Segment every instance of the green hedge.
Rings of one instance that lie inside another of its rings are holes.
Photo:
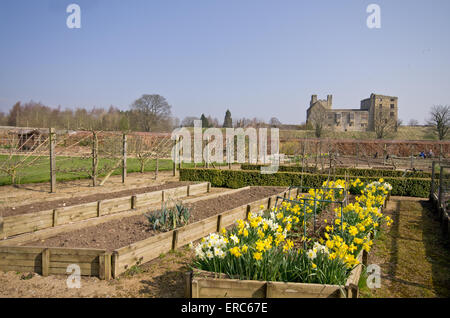
[[[258,171],[230,170],[202,169],[180,169],[180,181],[210,181],[212,186],[217,187],[238,188],[248,186],[282,186],[301,185],[302,174],[293,172],[280,172],[273,174],[262,174]],[[423,178],[407,178],[385,177],[384,180],[392,185],[393,189],[391,194],[397,196],[428,197],[430,189],[430,180]],[[303,173],[303,185],[309,187],[321,186],[322,183],[327,180],[328,175]],[[378,180],[378,177],[358,177],[365,182],[370,182]],[[344,176],[336,176],[336,178],[344,178]]]
[[[303,167],[303,172],[302,170],[302,166],[286,166],[280,165],[278,169],[278,171],[283,172],[300,172],[315,173],[319,171],[317,168],[313,167]],[[241,164],[241,170],[260,170],[262,166],[263,167],[266,165],[256,164]]]
[[[346,171],[348,175],[362,177],[403,177],[405,171],[395,170],[369,169],[353,168],[345,168],[339,167],[335,169],[336,175],[345,175]],[[408,171],[405,176],[407,178],[431,178],[431,172],[415,171],[417,172]],[[302,167],[300,166],[284,166],[280,165],[278,171],[283,172],[302,172]],[[241,170],[259,170],[264,165],[256,164],[241,164]],[[304,167],[303,172],[314,173],[320,171],[314,167]],[[327,174],[329,169],[323,170],[323,174]],[[435,173],[436,177],[439,177],[439,173]]]

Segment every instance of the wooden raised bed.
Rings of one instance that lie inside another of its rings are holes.
[[[42,211],[20,215],[4,217],[0,217],[0,238],[5,239],[15,235],[32,232],[61,225],[111,214],[118,213],[138,208],[142,208],[149,205],[173,199],[177,199],[198,194],[209,192],[210,185],[207,181],[199,184],[183,186],[162,190],[130,196],[88,203],[50,210]]]
[[[360,263],[352,270],[344,286],[321,284],[297,283],[265,281],[230,279],[227,275],[208,272],[196,269],[192,272],[186,273],[186,283],[185,296],[188,298],[290,298],[358,298],[359,294],[358,284],[362,270],[363,264],[367,266],[368,254],[366,251],[362,250],[357,257]],[[385,206],[390,196],[385,199]],[[380,207],[381,211],[384,208]]]
[[[267,198],[261,199],[221,213],[194,223],[185,226],[181,228],[160,234],[115,250],[112,256],[112,274],[114,278],[124,272],[132,266],[138,263],[145,263],[159,256],[160,254],[187,244],[215,232],[219,231],[221,227],[226,227],[233,224],[236,220],[246,218],[249,211],[262,205],[268,208],[274,207],[276,197],[280,195],[286,195],[287,190]]]
[[[68,248],[53,248],[31,247],[0,247],[0,269],[6,271],[34,272],[39,273],[43,276],[47,276],[51,274],[72,274],[65,271],[70,264],[75,264],[79,266],[81,271],[81,275],[90,276],[97,276],[103,279],[111,279],[111,254],[102,249],[86,249],[80,248],[76,249]]]
[[[362,264],[358,264],[351,272],[346,282],[345,286],[320,284],[294,283],[231,279],[225,275],[202,271],[196,269],[186,275],[186,287],[185,296],[188,298],[290,298],[357,298],[359,294],[358,291],[358,283],[362,269]],[[361,263],[363,259],[363,252],[359,252],[358,259]]]
[[[29,271],[39,273],[45,276],[51,274],[66,274],[67,265],[74,264],[80,265],[81,275],[92,276],[97,276],[103,279],[115,278],[135,264],[148,262],[161,254],[201,238],[224,227],[231,225],[239,218],[246,218],[250,210],[261,205],[269,208],[275,205],[275,198],[280,195],[286,195],[287,190],[275,195],[243,205],[239,207],[202,220],[172,231],[162,233],[118,249],[111,254],[102,249],[64,248],[52,248],[17,246],[0,246],[0,270]],[[189,191],[190,195],[202,193],[204,187],[209,191],[209,182],[202,185],[197,185]],[[179,190],[174,196],[184,193],[184,190]]]

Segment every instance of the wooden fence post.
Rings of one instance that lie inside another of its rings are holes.
[[[218,215],[217,226],[217,232],[221,232],[220,231],[222,220],[222,214],[220,214]]]
[[[158,157],[156,157],[156,161],[155,174],[155,180],[157,179],[158,175],[159,166],[159,162]]]
[[[176,250],[178,245],[178,230],[175,229],[173,232],[172,246],[172,250]]]
[[[56,136],[55,129],[53,128],[49,128],[49,136],[50,164],[50,192],[55,194],[56,190],[56,163],[55,150]]]
[[[177,153],[179,158],[178,165],[178,166],[179,171],[182,167],[182,153],[184,150],[181,145],[182,140],[182,136],[181,135],[178,139],[178,151]]]
[[[123,137],[123,150],[122,155],[123,153],[122,164],[122,183],[125,183],[125,181],[127,174],[127,136],[124,132]]]
[[[93,136],[92,155],[92,183],[93,187],[95,187],[97,182],[98,159],[98,137],[96,132],[94,131],[92,131]]]
[[[0,238],[4,237],[3,236],[3,232],[4,226],[3,216],[0,216]]]
[[[248,205],[246,207],[246,218],[247,220],[251,211],[251,207],[252,206]]]
[[[42,269],[42,276],[44,276],[45,277],[49,275],[50,263],[50,250],[47,248],[42,251],[41,259],[42,257],[42,265],[41,263]]]
[[[101,215],[102,206],[101,208],[102,205],[102,200],[99,200],[97,203],[97,217],[100,217]]]
[[[191,286],[192,276],[192,272],[186,272],[185,275],[185,298],[190,298],[192,297]]]
[[[58,225],[58,209],[54,209],[53,211],[52,226],[54,227]]]
[[[207,170],[209,167],[209,145],[210,139],[208,135],[206,142],[207,142],[206,145],[206,157],[205,155],[206,159],[205,157],[206,163],[205,162],[206,166]]]
[[[136,195],[132,195],[131,200],[131,209],[136,209],[137,205],[137,197]]]
[[[99,255],[99,278],[103,280],[110,280],[111,278],[112,273],[111,266],[111,253],[104,252],[106,253]]]
[[[177,150],[177,140],[174,140],[173,145],[174,152],[172,160],[173,160],[173,176],[176,176],[176,171],[177,169],[176,165],[177,155],[178,157]]]

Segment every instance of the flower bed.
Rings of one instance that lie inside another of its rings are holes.
[[[369,251],[373,243],[370,235],[375,234],[381,223],[385,221],[389,226],[392,222],[391,218],[382,215],[381,210],[392,187],[381,180],[364,186],[361,195],[356,197],[354,203],[350,203],[342,209],[334,209],[335,215],[334,220],[323,220],[329,223],[323,236],[315,239],[300,235],[311,212],[311,203],[304,194],[297,197],[298,203],[294,204],[283,201],[282,205],[269,211],[250,212],[247,220],[238,220],[235,227],[230,230],[222,229],[220,233],[211,234],[195,247],[196,257],[193,262],[193,268],[216,274],[225,274],[230,280],[226,283],[219,278],[191,277],[191,297],[235,297],[235,290],[241,290],[237,295],[273,297],[275,289],[285,296],[287,290],[298,290],[288,295],[295,297],[313,296],[318,297],[337,297],[357,295],[357,284],[361,270],[362,252]],[[335,200],[342,192],[330,190],[313,191],[307,194],[318,200],[331,197]],[[251,281],[251,287],[249,291],[242,286],[242,281]],[[342,186],[344,180],[338,180],[333,186]]]

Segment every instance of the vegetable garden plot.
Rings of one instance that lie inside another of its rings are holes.
[[[360,266],[364,251],[368,252],[373,242],[370,236],[375,233],[381,222],[386,221],[389,226],[392,221],[381,214],[381,209],[391,189],[390,185],[380,182],[373,182],[365,187],[363,193],[355,199],[355,203],[348,204],[345,208],[336,210],[336,220],[327,227],[323,237],[314,240],[304,236],[300,239],[304,248],[295,248],[293,234],[297,231],[297,226],[307,217],[302,211],[306,200],[298,204],[285,203],[291,199],[284,199],[281,207],[267,212],[263,210],[249,214],[248,221],[238,220],[236,226],[230,231],[224,230],[219,234],[211,234],[195,247],[196,257],[193,263],[194,268],[218,274],[222,273],[233,279],[244,281],[252,281],[249,288],[237,281],[222,282],[211,279],[201,283],[197,278],[191,277],[191,297],[238,297],[244,295],[248,297],[254,296],[271,297],[276,296],[274,286],[278,286],[281,291],[290,289],[299,291],[289,294],[294,297],[318,296],[327,297],[340,296],[335,293],[338,289],[346,291],[341,296],[352,297],[357,295],[357,282],[361,271]],[[323,292],[329,285],[333,285],[329,292]],[[235,288],[242,293],[234,293]],[[215,291],[208,295],[211,288]],[[344,183],[342,179],[335,181]],[[286,288],[287,283],[293,284]],[[233,285],[233,290],[227,289]]]
[[[143,207],[170,199],[177,199],[200,193],[205,193],[209,191],[209,183],[201,183],[197,184],[187,185],[173,188],[163,186],[163,190],[106,200],[101,200],[84,204],[58,208],[51,210],[13,216],[0,217],[0,232],[1,238],[6,238],[14,235],[26,233],[53,227],[60,225],[122,212]]]
[[[47,247],[52,244],[44,244],[40,241],[35,245],[48,245],[44,247],[0,247],[0,253],[4,253],[6,257],[13,258],[13,261],[7,264],[0,262],[0,269],[12,270],[16,267],[20,267],[24,258],[34,261],[28,270],[44,274],[52,274],[57,272],[43,269],[53,268],[47,264],[51,261],[54,250],[63,250],[70,255],[79,255],[83,250],[95,251],[96,255],[91,262],[95,268],[81,268],[81,275],[96,275],[107,279],[111,276],[116,277],[133,265],[153,259],[161,253],[177,247],[198,239],[215,230],[222,225],[226,226],[232,224],[238,217],[245,217],[248,211],[256,205],[264,204],[270,206],[274,204],[274,199],[280,192],[280,188],[268,188],[243,190],[244,194],[238,193],[229,196],[226,201],[231,203],[207,207],[214,215],[202,220],[174,230],[154,235],[126,246],[121,243],[123,247],[115,250],[111,255],[104,246],[100,249],[82,248],[78,243],[76,248]],[[223,212],[227,207],[254,200],[249,204],[244,204],[230,210]],[[12,254],[8,252],[11,248],[15,249]],[[73,258],[73,263],[77,263],[77,258]],[[92,241],[86,245],[92,246]],[[17,257],[18,253],[24,257]],[[206,214],[200,214],[203,218]],[[31,249],[34,254],[30,254]]]

